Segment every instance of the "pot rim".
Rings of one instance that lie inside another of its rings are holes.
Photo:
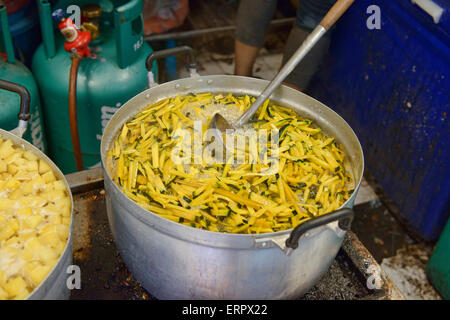
[[[142,207],[123,193],[117,185],[112,179],[106,167],[106,154],[109,149],[107,149],[113,139],[107,142],[103,133],[101,143],[101,162],[105,178],[110,182],[114,189],[113,193],[131,204],[135,208],[126,211],[131,213],[137,219],[151,227],[155,227],[158,222],[158,229],[170,235],[182,238],[191,242],[204,242],[191,235],[207,237],[222,238],[226,241],[228,239],[240,240],[245,239],[253,241],[255,239],[274,238],[287,237],[291,233],[293,229],[289,229],[270,233],[250,234],[243,234],[219,232],[205,230],[184,225],[164,218]],[[211,80],[226,78],[241,79],[258,83],[263,86],[267,85],[270,81],[261,79],[240,76],[228,75],[211,75],[209,76],[198,76],[187,78],[174,80],[145,90],[139,93],[122,105],[118,111],[112,117],[104,129],[104,133],[110,131],[114,118],[120,116],[120,111],[133,103],[136,98],[144,95],[149,96],[153,89],[163,87],[176,86],[183,82],[195,79],[206,83]],[[319,101],[299,91],[281,84],[273,95],[280,90],[280,86],[286,91],[303,96],[311,101],[319,104],[333,113],[347,127],[358,146],[358,150],[361,154],[361,165],[360,176],[353,192],[349,199],[338,208],[339,209],[346,207],[352,208],[363,177],[364,167],[364,154],[359,140],[355,133],[348,123],[335,111]],[[120,126],[125,123],[144,108],[140,107],[133,109],[133,113],[128,113],[126,119],[122,120]],[[315,230],[322,230],[328,225],[324,225],[308,232],[305,236],[315,234]],[[212,245],[219,247],[223,247],[214,241],[208,240],[203,243],[210,246]],[[172,228],[179,229],[180,233],[173,232]],[[187,236],[179,234],[185,232],[190,234]],[[149,217],[155,218],[155,221],[149,221]],[[192,90],[189,92],[194,92],[197,90]],[[117,135],[115,131],[113,137]],[[329,224],[337,224],[337,222]],[[290,106],[283,106],[290,108]]]
[[[36,286],[24,300],[32,300],[37,293],[45,286],[45,284],[56,271],[62,267],[63,262],[63,257],[66,257],[68,250],[72,248],[73,222],[73,208],[74,206],[72,193],[69,185],[64,175],[54,162],[40,150],[36,147],[24,139],[19,137],[12,133],[3,129],[0,129],[0,138],[12,140],[14,144],[21,147],[26,150],[32,151],[40,159],[45,160],[55,174],[57,178],[61,179],[66,187],[70,198],[71,204],[70,220],[69,231],[69,235],[66,241],[65,246],[58,259],[56,263],[46,276],[37,287]],[[69,255],[72,255],[71,251]]]

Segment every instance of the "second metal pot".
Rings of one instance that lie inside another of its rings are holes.
[[[71,191],[66,179],[60,170],[44,153],[27,141],[21,138],[27,127],[27,122],[30,116],[29,111],[29,105],[30,97],[28,91],[22,86],[4,80],[0,80],[0,88],[18,93],[21,98],[21,105],[19,115],[19,126],[10,132],[0,129],[0,138],[12,140],[13,144],[21,147],[25,150],[30,151],[39,158],[44,160],[50,167],[57,178],[63,181],[71,201],[71,220],[69,228],[69,235],[64,249],[55,265],[46,277],[30,294],[26,300],[57,300],[68,299],[71,294],[66,282],[68,277],[67,270],[72,263],[72,252],[73,208],[73,200]]]

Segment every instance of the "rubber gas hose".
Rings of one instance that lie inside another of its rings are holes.
[[[69,85],[69,112],[70,126],[72,142],[76,164],[77,170],[79,171],[83,170],[83,161],[82,156],[79,136],[78,129],[76,100],[77,92],[77,80],[79,65],[81,61],[82,57],[77,54],[72,54],[71,59],[72,60],[70,72]]]

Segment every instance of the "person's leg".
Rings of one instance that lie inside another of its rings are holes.
[[[251,76],[254,63],[258,53],[264,42],[264,38],[266,34],[268,26],[276,8],[276,0],[241,0],[238,11],[237,18],[237,26],[235,40],[235,74],[243,76]]]
[[[260,49],[260,47],[252,46],[246,44],[236,39],[235,42],[235,65],[234,74],[240,76],[252,76],[253,66],[255,62],[257,56]]]
[[[314,75],[323,57],[328,51],[330,40],[330,35],[324,35],[298,65],[286,78],[284,84],[301,91],[304,91],[307,87],[310,81]],[[309,32],[295,25],[292,29],[283,52],[283,57],[282,64],[283,66],[300,46],[305,38],[308,36]]]
[[[331,7],[336,0],[301,0],[297,13],[296,22],[288,38],[284,51],[282,64],[283,66],[299,47],[310,32],[316,26]],[[285,80],[285,84],[301,91],[307,88],[310,81],[314,75],[323,57],[328,51],[330,43],[330,32],[328,32],[317,43]]]

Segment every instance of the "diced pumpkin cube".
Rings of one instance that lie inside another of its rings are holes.
[[[5,160],[8,166],[9,165],[13,163],[18,166],[19,165],[20,165],[19,159],[21,158],[21,153],[19,152],[14,152],[8,156]]]
[[[67,226],[71,225],[70,224],[70,220],[71,221],[70,217],[63,217],[62,219],[62,223]]]
[[[23,158],[24,158],[30,161],[34,161],[38,160],[38,158],[33,152],[29,151],[25,151],[23,154]]]
[[[28,297],[30,293],[27,288],[22,288],[19,292],[13,299],[16,300],[23,300]]]
[[[62,209],[66,207],[71,207],[71,202],[69,197],[67,195],[66,197],[59,199],[55,200],[54,202],[55,206],[58,210]]]
[[[39,159],[39,172],[41,175],[49,171],[51,171],[51,168],[50,167],[45,160],[41,159]]]
[[[47,265],[52,265],[53,263],[58,257],[56,253],[51,247],[47,246],[43,246],[39,249],[41,250],[38,250],[37,255],[42,262]]]
[[[27,217],[24,219],[24,223],[26,227],[33,229],[35,229],[43,220],[45,218],[41,215],[32,215]]]
[[[30,262],[36,259],[37,255],[35,251],[29,248],[26,248],[22,250],[19,255],[21,259],[22,259],[27,262]]]
[[[10,175],[14,175],[19,171],[19,167],[17,165],[13,164],[9,164],[8,166],[7,164],[7,171]]]
[[[38,170],[38,161],[34,160],[35,161],[28,161],[26,164],[26,169],[31,172],[37,172]]]
[[[61,224],[55,226],[59,236],[61,240],[66,241],[67,239],[69,234],[69,230],[68,226]]]
[[[6,283],[6,279],[5,272],[2,270],[0,270],[0,287],[4,286]]]
[[[4,172],[7,171],[7,166],[6,162],[2,159],[0,159],[0,172]]]
[[[28,197],[20,199],[19,201],[21,207],[26,206],[28,206],[36,208],[43,207],[48,201],[44,197],[40,196],[28,196]]]
[[[10,156],[14,151],[13,144],[11,140],[4,140],[0,146],[0,157],[4,159]]]
[[[32,238],[37,236],[37,233],[33,230],[29,232],[21,232],[18,236],[21,242],[25,243],[27,241]]]
[[[70,217],[71,209],[71,205],[70,198],[66,197],[59,199],[55,201],[55,206],[60,214],[64,217]]]
[[[9,199],[12,200],[19,200],[22,196],[23,198],[23,192],[20,187],[20,189],[16,189],[12,192],[9,195]]]
[[[66,187],[63,181],[62,180],[58,180],[53,182],[53,186],[55,190],[60,190],[66,192]]]
[[[13,257],[17,256],[20,252],[21,249],[17,248],[13,246],[7,246],[2,249],[2,255]]]
[[[54,231],[47,232],[43,234],[39,237],[41,242],[45,245],[55,248],[58,244],[58,243],[62,242],[59,237],[58,232],[57,234],[56,230],[52,230]]]
[[[28,249],[34,252],[38,252],[43,246],[41,242],[40,242],[38,238],[34,237],[32,238],[30,238],[25,244],[25,249]]]
[[[59,255],[61,255],[66,245],[66,243],[62,241],[60,241],[54,248],[55,252]]]
[[[4,242],[4,245],[9,246],[18,246],[21,240],[18,236],[14,236],[10,238]]]
[[[35,191],[44,189],[46,183],[42,177],[43,176],[37,175],[30,181],[33,183],[33,187]]]
[[[15,234],[15,232],[13,228],[8,224],[7,225],[0,229],[0,242],[9,238]]]
[[[20,188],[22,191],[24,195],[28,195],[32,193],[33,193],[34,188],[33,187],[33,182],[31,181],[25,181],[27,182],[23,182],[21,188]]]
[[[24,218],[28,216],[32,215],[32,208],[30,207],[22,207],[24,208],[20,208],[15,211],[17,216]]]
[[[54,214],[48,217],[48,219],[49,223],[53,224],[58,225],[63,223],[62,218],[60,214]]]
[[[57,230],[55,225],[51,224],[46,224],[40,231],[40,233],[41,235],[49,232],[52,232]]]
[[[55,200],[66,198],[64,191],[60,190],[53,190],[46,193],[45,196],[49,201],[57,201]]]
[[[10,296],[15,296],[19,294],[23,289],[26,289],[27,284],[23,278],[19,276],[7,282],[5,286],[5,289]]]
[[[8,224],[9,222],[9,224],[14,231],[18,231],[20,229],[20,225],[19,221],[15,218],[10,218]]]
[[[18,179],[12,178],[10,179],[9,179],[5,186],[6,188],[12,190],[10,189],[15,189],[21,186],[21,185],[20,181],[16,180]]]
[[[44,178],[45,183],[49,183],[55,181],[56,179],[56,178],[52,171],[49,171],[45,173],[42,176],[43,180]]]
[[[5,289],[4,290],[0,284],[0,300],[7,300],[9,296],[9,295]]]
[[[27,272],[27,275],[33,284],[34,286],[38,286],[45,278],[51,269],[50,265],[46,265],[42,266],[40,265],[35,267],[31,270]]]
[[[13,208],[14,204],[15,206],[16,201],[10,199],[4,198],[0,198],[0,210],[5,210]]]

